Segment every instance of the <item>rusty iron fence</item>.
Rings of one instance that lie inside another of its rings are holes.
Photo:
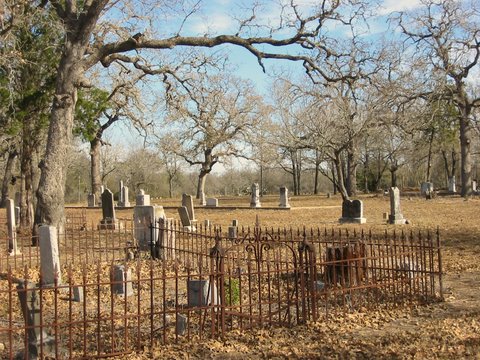
[[[140,231],[154,240],[143,244],[133,241],[132,230],[105,231],[83,230],[60,236],[60,252],[72,253],[63,259],[61,273],[52,284],[43,284],[36,256],[23,263],[24,267],[10,265],[0,278],[0,300],[4,305],[0,311],[0,342],[6,346],[0,352],[0,358],[52,357],[59,359],[103,358],[129,353],[164,344],[221,336],[230,331],[266,326],[292,326],[318,320],[328,321],[335,313],[431,302],[443,298],[440,238],[438,232],[396,232],[376,234],[370,232],[320,229],[267,229],[256,225],[250,228],[199,227],[187,230],[175,221],[163,221],[156,224],[146,224]]]

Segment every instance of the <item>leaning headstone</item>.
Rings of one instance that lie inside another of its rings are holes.
[[[111,229],[115,229],[119,228],[119,223],[115,216],[114,198],[113,194],[109,189],[105,189],[101,196],[102,202],[102,214],[103,218],[98,226],[99,230]]]
[[[290,208],[290,205],[288,199],[288,190],[285,186],[281,186],[283,187],[280,187],[280,200],[279,207],[284,208]]]
[[[423,182],[421,185],[421,195],[425,195],[428,193],[426,192],[432,193],[434,190],[433,183],[429,182]]]
[[[405,224],[406,220],[403,216],[400,205],[400,192],[398,188],[396,187],[392,187],[389,189],[390,199],[390,214],[388,220],[389,224]]]
[[[14,199],[7,199],[7,222],[8,244],[8,251],[10,255],[14,255],[19,254],[19,251],[17,245],[16,221],[15,214]]]
[[[182,194],[182,206],[185,207],[186,207],[188,214],[189,218],[192,222],[196,220],[195,217],[193,201],[193,197],[191,195],[187,194],[183,193],[185,194]]]
[[[147,251],[151,250],[153,245],[155,241],[158,237],[158,227],[156,226],[151,227],[151,225],[155,225],[159,218],[165,217],[165,213],[162,206],[134,206],[134,237],[137,241],[141,251]]]
[[[165,217],[160,217],[158,220],[159,233],[158,234],[158,240],[155,248],[156,252],[154,257],[163,260],[171,260],[175,259],[176,243],[176,237],[175,232],[174,221]]]
[[[95,207],[96,205],[96,203],[95,194],[91,193],[89,193],[87,197],[87,203],[88,207]]]
[[[131,273],[131,269],[124,270],[126,268],[122,265],[114,265],[112,270],[113,274],[113,280],[111,285],[111,289],[112,293],[123,296],[127,297],[133,295],[132,277]]]
[[[140,189],[139,192],[136,197],[136,205],[139,206],[149,206],[150,204],[150,195],[145,194],[145,191],[142,189]]]
[[[456,180],[454,175],[453,177],[449,177],[448,182],[448,191],[454,193],[456,192]]]
[[[192,225],[192,224],[187,208],[188,207],[182,206],[178,208],[178,210],[181,222],[183,227],[191,227]]]
[[[254,208],[258,208],[261,207],[260,198],[260,193],[259,184],[257,183],[253,183],[251,187],[251,196],[250,207]]]
[[[211,285],[209,280],[187,280],[187,299],[189,307],[203,306],[214,305],[218,305],[219,303],[218,295],[217,290],[215,284]]]
[[[55,278],[57,278],[57,284],[61,284],[61,274],[57,235],[57,229],[55,226],[43,225],[39,227],[40,264],[40,269],[41,273],[42,285],[53,285],[55,282]]]
[[[25,322],[26,342],[27,348],[21,358],[32,359],[38,359],[43,351],[43,356],[49,356],[54,349],[55,339],[47,334],[43,325],[42,327],[42,317],[39,297],[37,289],[34,283],[30,282],[22,282],[17,285],[17,290],[21,309]]]
[[[209,207],[218,207],[218,199],[216,198],[207,198],[206,201],[206,206]]]
[[[366,218],[363,217],[363,205],[362,201],[358,200],[344,200],[342,204],[342,216],[339,220],[340,223],[356,223],[361,224],[366,223]]]

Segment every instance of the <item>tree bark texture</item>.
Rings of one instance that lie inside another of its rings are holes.
[[[90,141],[90,149],[91,171],[91,193],[95,195],[95,200],[99,201],[101,194],[102,177],[101,176],[101,168],[100,163],[101,165],[100,153],[102,145],[100,139],[96,138]]]
[[[4,175],[2,183],[1,198],[0,204],[0,208],[4,208],[6,205],[6,201],[8,197],[8,190],[10,182],[12,177],[12,173],[13,167],[15,163],[15,159],[18,155],[18,151],[14,148],[10,148],[12,149],[9,149],[6,163],[5,168]]]

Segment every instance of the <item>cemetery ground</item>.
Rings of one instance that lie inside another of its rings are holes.
[[[480,198],[471,198],[466,201],[459,197],[440,197],[430,200],[415,196],[402,196],[402,213],[409,221],[408,225],[385,225],[384,214],[389,211],[389,200],[387,196],[366,195],[360,197],[364,203],[364,215],[367,219],[367,225],[338,225],[338,219],[341,215],[341,198],[321,195],[291,197],[291,210],[269,210],[264,208],[278,206],[278,197],[262,197],[262,209],[247,209],[249,198],[219,198],[221,206],[239,206],[233,209],[196,209],[196,217],[201,224],[207,218],[213,224],[227,228],[235,218],[240,226],[253,227],[258,218],[260,225],[274,228],[293,227],[311,227],[374,231],[416,231],[428,229],[434,231],[439,228],[442,247],[444,301],[424,305],[385,307],[374,309],[361,308],[356,310],[329,314],[329,321],[320,320],[295,327],[268,327],[251,330],[225,332],[224,338],[185,340],[179,337],[177,343],[163,345],[137,353],[120,357],[125,359],[178,358],[218,359],[265,358],[357,358],[361,359],[384,358],[416,358],[420,359],[455,358],[480,359],[480,242],[478,214],[480,207]],[[177,218],[179,213],[173,207],[179,206],[179,199],[158,199],[151,202],[165,206],[167,216]],[[88,209],[87,221],[97,225],[101,217],[101,210]],[[127,209],[117,211],[118,218],[131,218],[133,210]]]

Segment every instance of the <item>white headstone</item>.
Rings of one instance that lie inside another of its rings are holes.
[[[392,187],[389,189],[390,201],[390,214],[388,220],[389,224],[405,224],[406,222],[401,211],[400,202],[400,192],[398,188],[396,187]]]
[[[426,195],[428,193],[432,193],[434,190],[433,183],[429,182],[423,182],[421,185],[421,195]]]
[[[134,206],[134,236],[138,243],[140,250],[144,251],[148,251],[152,249],[153,244],[158,237],[158,228],[156,224],[159,218],[165,217],[165,213],[162,206]],[[152,229],[150,229],[150,225],[153,225]]]
[[[193,197],[191,195],[187,194],[183,193],[185,194],[182,194],[182,206],[186,207],[188,214],[189,218],[191,221],[195,221],[196,220],[195,217],[193,201]]]
[[[95,207],[96,205],[96,199],[95,194],[91,193],[89,195],[88,193],[87,199],[87,203],[88,207]]]
[[[120,180],[119,183],[119,196],[118,200],[119,206],[125,206],[123,205],[124,201],[123,194],[123,189],[124,185],[122,180]]]
[[[145,194],[145,190],[141,189],[140,190],[136,197],[136,205],[139,206],[149,206],[150,204],[150,195]]]
[[[473,192],[477,192],[477,182],[476,180],[472,180],[472,190]]]
[[[111,291],[115,294],[127,297],[133,295],[132,277],[131,273],[131,269],[124,270],[126,268],[122,265],[113,265],[113,282],[111,286]]]
[[[39,227],[39,234],[40,256],[41,263],[40,268],[41,271],[42,285],[53,285],[55,280],[54,280],[57,275],[57,283],[61,284],[61,273],[57,235],[57,230],[55,226],[43,225]]]
[[[122,191],[122,199],[123,201],[121,205],[119,206],[128,207],[130,206],[129,197],[129,188],[127,186],[123,186]]]
[[[13,199],[7,199],[7,221],[8,243],[8,250],[10,255],[15,255],[19,253],[17,245],[16,228],[15,208]]]
[[[258,208],[261,207],[260,198],[260,193],[259,184],[257,183],[253,183],[251,187],[251,198],[250,207],[254,208]]]
[[[454,175],[453,177],[449,177],[448,182],[448,188],[449,192],[451,192],[455,193],[456,191],[456,180]]]
[[[176,242],[176,238],[174,225],[174,221],[171,219],[163,218],[161,217],[158,222],[159,229],[158,240],[158,252],[156,257],[165,260],[170,260],[175,259]]]
[[[290,208],[290,205],[288,199],[288,190],[285,186],[281,186],[283,187],[280,187],[280,202],[279,207],[284,208]]]

